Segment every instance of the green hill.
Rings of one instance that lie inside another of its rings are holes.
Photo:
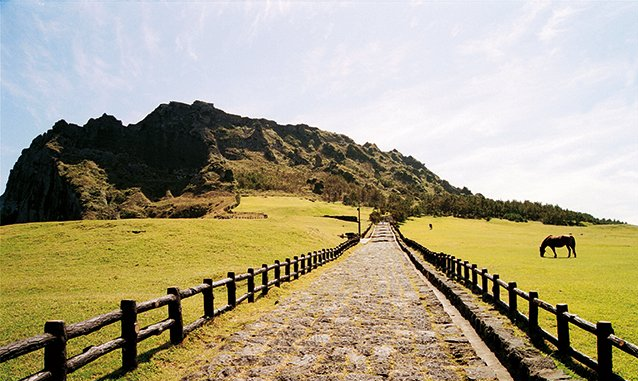
[[[82,127],[60,120],[50,130],[34,139],[30,147],[24,151],[10,174],[1,209],[2,224],[33,221],[146,217],[201,217],[231,206],[233,193],[239,190],[280,191],[353,204],[360,203],[382,207],[391,193],[414,197],[427,193],[459,194],[464,192],[441,179],[412,157],[403,155],[397,151],[383,152],[374,144],[359,145],[346,136],[303,125],[281,125],[265,119],[254,119],[228,114],[207,103],[197,101],[190,105],[174,102],[163,104],[138,123],[126,126],[112,116],[91,119]]]

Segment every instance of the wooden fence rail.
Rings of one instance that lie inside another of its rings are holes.
[[[540,299],[537,291],[526,292],[517,288],[516,282],[506,282],[500,279],[499,274],[489,274],[486,268],[478,269],[478,266],[445,253],[439,253],[431,251],[420,244],[403,236],[399,229],[394,229],[400,238],[400,246],[404,244],[422,254],[423,259],[444,273],[450,278],[467,287],[474,293],[481,294],[483,299],[492,303],[502,312],[508,315],[513,321],[521,323],[527,328],[530,338],[535,339],[541,338],[548,341],[557,348],[559,353],[566,357],[571,357],[596,372],[601,380],[610,380],[616,377],[613,373],[613,363],[612,346],[638,359],[638,346],[614,335],[614,331],[610,322],[606,321],[598,321],[596,325],[569,312],[567,304],[558,304],[554,306]],[[570,340],[570,324],[594,335],[597,341],[597,359],[592,358],[572,347]],[[539,308],[555,316],[556,320],[556,336],[539,326],[538,312]],[[524,299],[527,303],[527,316],[519,311],[518,298]],[[506,292],[507,303],[501,295],[501,288]]]
[[[292,259],[286,258],[283,263],[278,260],[272,265],[264,264],[258,269],[249,268],[246,273],[237,275],[230,271],[225,278],[214,282],[210,279],[204,279],[203,283],[187,289],[169,287],[165,296],[139,303],[134,300],[121,300],[119,309],[80,322],[66,325],[64,321],[56,320],[46,321],[44,328],[44,333],[0,347],[0,363],[15,359],[38,350],[44,349],[44,369],[20,380],[25,381],[47,380],[56,381],[66,380],[67,375],[113,351],[121,349],[121,362],[123,371],[135,369],[138,365],[137,343],[169,330],[171,344],[175,345],[181,343],[186,335],[217,316],[231,310],[246,300],[251,304],[258,297],[267,295],[269,288],[278,287],[284,282],[289,282],[341,256],[345,251],[358,243],[360,238],[356,237],[344,242],[334,248],[311,252]],[[71,357],[67,356],[67,344],[69,340],[90,334],[119,321],[121,328],[121,336],[102,344],[85,349],[82,353]],[[202,294],[203,316],[188,324],[184,324],[182,310],[182,300]],[[142,328],[138,324],[139,314],[167,306],[167,318]],[[213,289],[226,287],[227,300],[225,304],[216,309]],[[247,291],[237,297],[237,290],[239,282],[245,283]],[[255,278],[261,275],[260,285],[255,287]],[[284,266],[284,275],[280,272]]]

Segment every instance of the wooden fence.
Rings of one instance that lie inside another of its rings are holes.
[[[483,299],[494,304],[498,310],[508,315],[511,319],[527,328],[528,334],[533,340],[540,338],[546,340],[555,346],[560,354],[566,357],[571,357],[596,372],[600,380],[610,380],[614,378],[612,348],[615,347],[632,356],[638,358],[638,346],[615,335],[611,323],[607,321],[598,321],[596,325],[569,312],[567,304],[558,304],[554,306],[540,299],[537,291],[526,292],[517,288],[517,283],[513,281],[507,282],[501,279],[498,274],[490,274],[486,268],[479,269],[477,265],[444,253],[433,252],[418,243],[403,236],[399,229],[395,229],[402,241],[408,246],[422,254],[424,260],[435,266],[439,270],[443,272],[450,278],[465,286],[474,293],[482,295]],[[572,347],[570,340],[570,325],[577,327],[595,336],[597,341],[597,361]],[[548,312],[556,317],[556,336],[539,326],[538,314],[539,308]],[[527,305],[527,315],[519,311],[518,298],[522,298]]]
[[[277,260],[271,265],[264,264],[258,269],[249,268],[246,273],[238,275],[230,271],[226,278],[216,281],[204,278],[203,283],[187,289],[172,287],[168,288],[167,295],[151,300],[139,303],[134,300],[121,300],[120,309],[94,317],[82,322],[71,324],[58,320],[47,321],[44,327],[44,333],[0,347],[0,363],[23,356],[32,352],[44,349],[44,369],[20,380],[25,381],[48,380],[57,381],[66,380],[67,375],[117,349],[121,349],[122,370],[127,371],[136,368],[138,364],[137,344],[150,337],[170,330],[170,344],[180,344],[187,334],[203,325],[214,317],[231,310],[244,301],[254,302],[257,297],[265,295],[272,286],[278,287],[284,282],[290,282],[326,263],[337,258],[359,242],[359,237],[347,240],[333,249],[325,249],[287,259],[283,262]],[[117,322],[121,325],[121,336],[102,344],[86,348],[83,353],[67,358],[67,341],[90,334]],[[184,323],[182,316],[182,300],[202,294],[203,316],[188,324]],[[167,306],[167,318],[140,329],[137,322],[139,314]],[[216,308],[213,290],[225,286],[227,298],[220,307]],[[245,280],[246,290],[242,295],[237,296],[238,284]],[[261,285],[256,285],[256,280],[260,280]]]

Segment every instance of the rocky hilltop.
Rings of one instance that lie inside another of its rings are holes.
[[[246,189],[265,191],[272,190],[306,194],[332,201],[360,202],[371,205],[381,204],[388,196],[417,197],[425,193],[470,193],[466,189],[460,190],[441,179],[412,157],[403,155],[397,151],[383,152],[374,144],[359,145],[346,136],[303,125],[280,125],[270,120],[249,118],[228,114],[209,103],[197,101],[191,105],[174,102],[161,105],[138,123],[125,126],[113,116],[103,115],[80,126],[60,120],[46,133],[35,138],[28,149],[24,150],[10,174],[5,193],[0,198],[0,216],[2,224],[36,221],[149,217],[200,217],[220,209],[232,207],[236,192]]]

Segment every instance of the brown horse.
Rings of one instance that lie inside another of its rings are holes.
[[[576,244],[574,236],[568,235],[554,236],[550,235],[545,238],[542,243],[540,247],[540,256],[544,257],[545,252],[545,248],[548,247],[552,250],[554,254],[554,258],[558,257],[555,250],[556,247],[561,247],[566,246],[568,250],[568,257],[571,257],[572,250],[575,258],[576,258]]]

